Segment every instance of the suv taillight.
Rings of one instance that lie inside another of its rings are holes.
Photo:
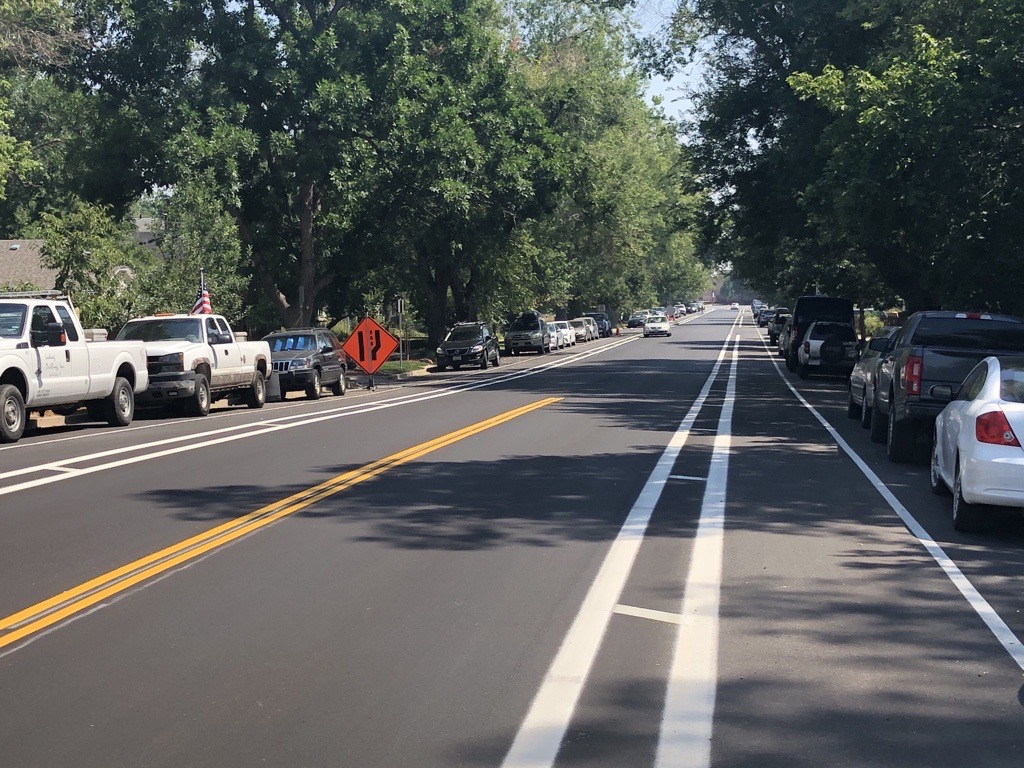
[[[919,356],[910,356],[907,359],[904,369],[904,389],[906,394],[911,395],[919,395],[921,391],[921,385],[923,370],[923,358]]]
[[[976,419],[975,431],[977,440],[982,443],[1021,447],[1004,413],[1000,409],[979,415]]]

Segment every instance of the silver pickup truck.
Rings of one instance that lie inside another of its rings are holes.
[[[210,314],[189,315],[169,314],[137,318],[128,322],[117,335],[117,339],[145,342],[149,375],[149,386],[139,397],[140,404],[180,404],[187,414],[198,416],[208,415],[212,402],[225,397],[233,397],[253,408],[262,408],[266,399],[266,381],[271,365],[271,355],[268,343],[264,341],[247,341],[237,337],[223,316]]]

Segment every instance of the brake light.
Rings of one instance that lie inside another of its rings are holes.
[[[975,431],[977,440],[982,443],[1020,447],[1020,444],[1002,410],[997,410],[979,415],[976,420]]]
[[[921,391],[921,385],[923,370],[923,358],[919,356],[909,356],[904,369],[904,389],[906,394],[911,395],[919,395]]]

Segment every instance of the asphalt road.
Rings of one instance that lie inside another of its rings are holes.
[[[141,417],[124,429],[85,425],[34,433],[0,455],[0,766],[131,768],[534,766],[1018,766],[1024,763],[1024,660],[1020,590],[1024,527],[1015,516],[997,520],[980,536],[954,533],[947,499],[929,494],[926,464],[893,466],[846,411],[843,379],[798,380],[777,365],[746,313],[720,309],[686,319],[665,339],[619,336],[548,355],[505,359],[497,369],[436,374],[400,387],[218,412],[205,419]]]

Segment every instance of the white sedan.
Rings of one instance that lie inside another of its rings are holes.
[[[965,532],[976,531],[983,524],[987,505],[1022,508],[1024,504],[1024,451],[1016,433],[1024,434],[1024,357],[990,357],[986,358],[971,371],[951,401],[937,417],[932,452],[930,478],[933,491],[940,494],[951,491],[953,524],[956,530]],[[932,394],[938,394],[949,387],[935,387]]]
[[[568,321],[556,321],[555,323],[562,335],[566,346],[575,346],[577,343],[575,331]]]
[[[664,315],[650,315],[645,321],[643,328],[643,334],[645,338],[655,335],[671,336],[670,324],[668,318]]]

